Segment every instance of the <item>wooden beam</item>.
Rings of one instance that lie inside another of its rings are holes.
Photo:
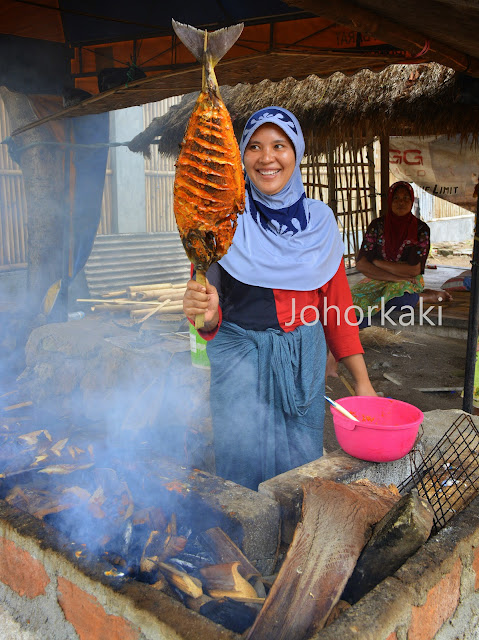
[[[381,190],[381,204],[380,215],[386,215],[388,208],[389,173],[389,136],[380,136],[380,168]]]
[[[430,40],[423,34],[412,29],[408,26],[397,23],[373,11],[359,7],[348,0],[297,0],[285,0],[286,4],[304,9],[334,22],[350,28],[355,31],[371,35],[389,44],[403,49],[414,56],[421,54],[420,61],[434,61],[461,72],[465,72],[475,77],[479,77],[479,60],[435,40]]]

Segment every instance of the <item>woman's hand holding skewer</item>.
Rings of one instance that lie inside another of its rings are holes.
[[[216,288],[207,281],[205,287],[193,279],[188,281],[185,293],[183,299],[183,308],[185,315],[194,322],[196,315],[204,314],[205,319],[205,323],[202,330],[207,332],[215,329],[219,321],[219,311],[218,313],[219,297]]]

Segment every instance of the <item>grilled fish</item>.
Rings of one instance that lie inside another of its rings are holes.
[[[209,33],[173,20],[173,28],[180,39],[202,65],[202,89],[189,120],[176,166],[174,190],[174,211],[179,232],[187,255],[197,270],[197,280],[204,283],[204,272],[227,252],[233,239],[238,214],[244,211],[244,183],[240,153],[229,114],[221,98],[214,67],[239,37],[243,28],[241,24]]]

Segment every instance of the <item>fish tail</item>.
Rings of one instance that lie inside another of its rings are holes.
[[[214,72],[214,68],[219,61],[233,45],[239,37],[244,27],[243,23],[220,29],[212,32],[208,32],[176,21],[172,19],[173,28],[178,37],[194,56],[203,66],[203,91],[207,88],[212,89],[217,89],[217,84]]]

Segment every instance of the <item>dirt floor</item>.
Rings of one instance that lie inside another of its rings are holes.
[[[434,336],[428,333],[408,332],[403,328],[400,332],[378,327],[371,327],[360,332],[369,374],[375,390],[385,396],[408,402],[420,408],[423,412],[438,409],[462,409],[461,393],[464,381],[466,346],[466,340]],[[465,270],[471,267],[472,241],[461,243],[441,243],[432,247],[427,265],[460,267]],[[327,391],[334,400],[350,394],[341,378],[330,378],[327,382]],[[325,432],[324,439],[326,451],[330,451],[338,447],[334,432],[330,411],[326,408]],[[448,392],[422,392],[418,388],[450,388]],[[351,382],[346,369],[340,365],[338,372],[347,382]]]

